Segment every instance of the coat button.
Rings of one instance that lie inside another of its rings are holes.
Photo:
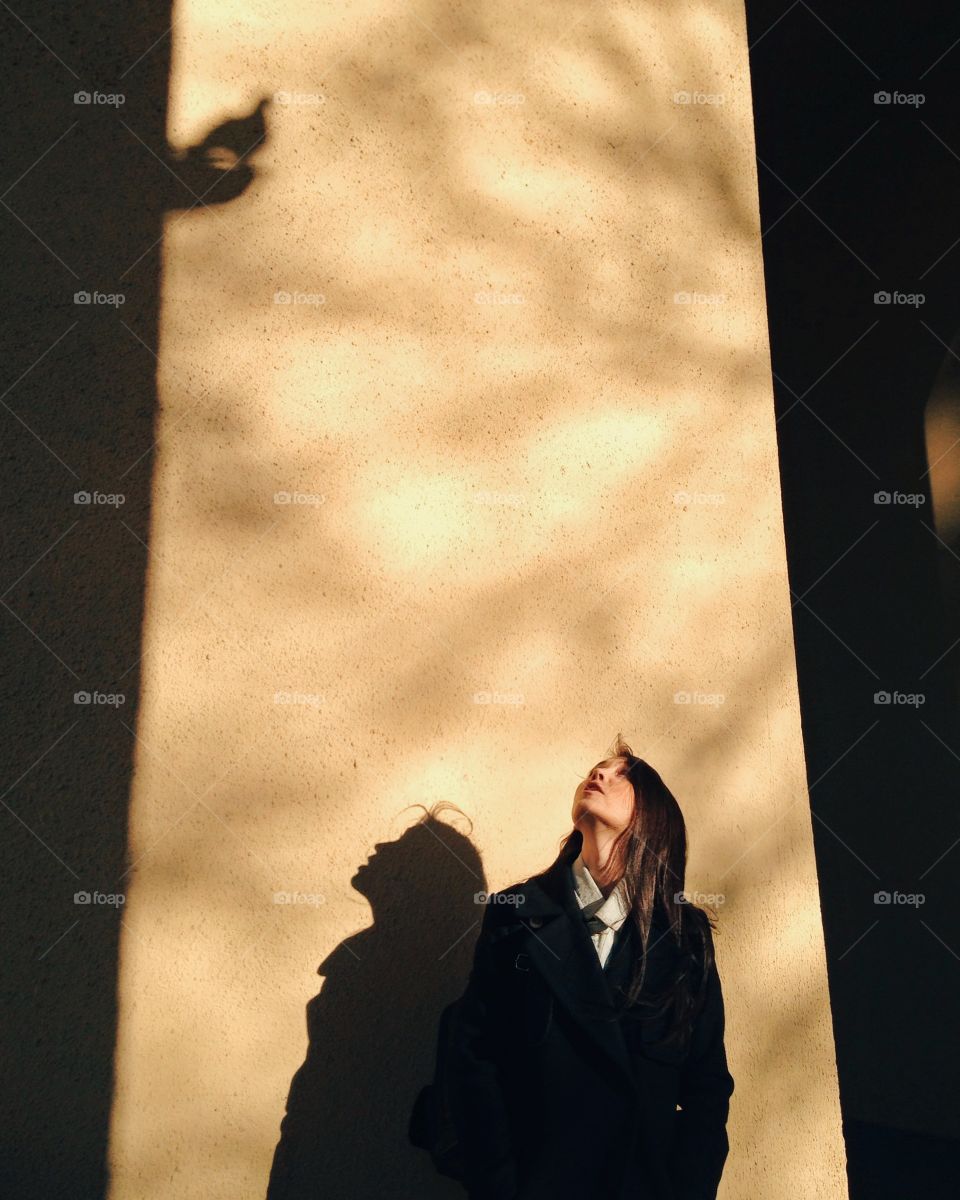
[[[529,925],[531,929],[537,929],[541,927],[543,923],[542,919],[538,917],[531,917],[529,920]]]

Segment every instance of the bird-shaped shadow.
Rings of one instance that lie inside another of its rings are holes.
[[[269,98],[263,98],[247,115],[225,120],[212,129],[200,142],[185,149],[168,151],[167,199],[165,207],[169,209],[185,209],[227,202],[239,196],[253,180],[256,170],[246,159],[267,139],[266,111],[270,103]]]

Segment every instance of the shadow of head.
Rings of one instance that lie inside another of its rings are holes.
[[[433,1175],[428,1163],[407,1141],[408,1116],[417,1091],[432,1076],[438,1016],[443,1007],[464,990],[483,909],[476,896],[487,888],[480,858],[469,837],[439,817],[444,811],[459,812],[452,804],[432,807],[396,840],[377,843],[374,853],[355,873],[350,882],[372,905],[373,925],[343,940],[317,968],[325,980],[321,992],[307,1004],[308,1045],[306,1058],[292,1080],[271,1173],[268,1200],[304,1200],[333,1192],[346,1195],[446,1195],[444,1182]]]

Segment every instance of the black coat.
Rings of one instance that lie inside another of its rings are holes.
[[[723,998],[715,964],[709,975],[706,999],[687,1052],[654,1045],[666,1022],[611,1019],[614,981],[625,981],[640,944],[629,917],[618,934],[605,972],[601,965],[575,897],[570,868],[582,841],[575,837],[562,860],[542,875],[493,895],[486,906],[467,990],[454,1009],[447,1077],[452,1115],[466,1165],[469,1200],[714,1200],[728,1150],[726,1123],[734,1082],[725,1059]],[[653,927],[645,987],[659,988],[676,952],[664,919]]]

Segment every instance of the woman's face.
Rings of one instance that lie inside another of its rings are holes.
[[[626,759],[614,758],[599,763],[591,770],[577,788],[574,799],[572,817],[574,826],[582,830],[582,823],[596,822],[606,826],[615,833],[619,833],[629,825],[634,813],[635,799],[633,787],[626,775]]]

